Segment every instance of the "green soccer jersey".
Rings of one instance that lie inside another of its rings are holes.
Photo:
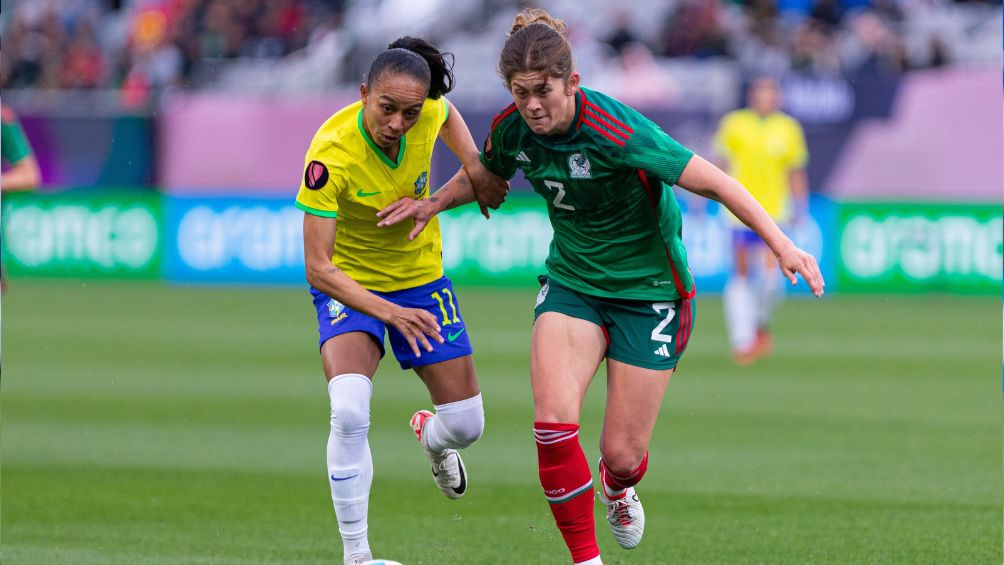
[[[31,154],[31,148],[23,131],[13,112],[4,105],[0,109],[0,153],[5,161],[11,165],[15,164]]]
[[[652,301],[669,301],[692,296],[695,289],[682,239],[681,210],[671,189],[694,154],[635,110],[597,91],[581,88],[576,96],[576,115],[568,132],[554,136],[535,135],[512,104],[495,117],[481,160],[488,170],[509,180],[519,168],[537,193],[544,197],[554,233],[546,263],[547,275],[562,285],[591,296]]]

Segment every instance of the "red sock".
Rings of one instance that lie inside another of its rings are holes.
[[[646,452],[641,462],[637,468],[625,476],[614,475],[607,467],[601,458],[600,465],[601,480],[606,487],[608,493],[611,491],[621,491],[639,483],[647,470],[648,458],[648,452]]]
[[[573,561],[577,563],[589,560],[599,555],[595,532],[593,509],[594,502],[591,473],[578,439],[579,426],[575,424],[534,422],[534,433],[537,445],[540,480],[557,525],[563,536],[571,554]]]

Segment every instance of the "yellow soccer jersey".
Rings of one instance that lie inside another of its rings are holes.
[[[776,222],[783,223],[791,219],[791,199],[789,183],[789,171],[805,167],[808,155],[802,129],[796,120],[779,111],[763,118],[752,110],[742,109],[728,113],[722,120],[714,140],[717,151],[728,158],[729,173],[745,186]]]
[[[440,130],[448,115],[448,105],[444,97],[437,100],[427,99],[417,122],[402,139],[397,160],[390,160],[375,144],[363,129],[361,101],[351,104],[330,117],[315,134],[305,159],[305,169],[295,206],[308,213],[337,219],[336,242],[332,263],[368,290],[387,292],[419,286],[443,277],[440,225],[435,217],[412,242],[407,238],[414,225],[407,221],[389,227],[377,228],[377,211],[405,196],[420,199],[429,198],[428,178],[433,149]]]

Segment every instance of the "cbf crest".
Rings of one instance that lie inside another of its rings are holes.
[[[415,195],[420,196],[424,193],[427,186],[428,176],[427,171],[423,171],[416,180],[414,184],[415,188]]]
[[[330,299],[327,305],[329,316],[331,319],[331,325],[333,325],[346,317],[345,306],[341,303],[333,299]]]
[[[590,168],[590,164],[587,158],[579,152],[570,156],[568,161],[571,178],[591,178]]]

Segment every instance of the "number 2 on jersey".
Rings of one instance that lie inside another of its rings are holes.
[[[441,292],[447,297],[452,313],[452,320],[447,312],[444,299],[440,295],[440,291],[434,292],[431,295],[437,302],[440,308],[443,317],[442,321],[442,325],[448,325],[460,322],[454,300],[453,294],[449,288],[443,288]]]
[[[562,183],[554,181],[546,180],[544,182],[547,187],[550,188],[556,189],[557,192],[552,204],[557,208],[574,211],[575,210],[574,206],[562,202],[566,192]]]

